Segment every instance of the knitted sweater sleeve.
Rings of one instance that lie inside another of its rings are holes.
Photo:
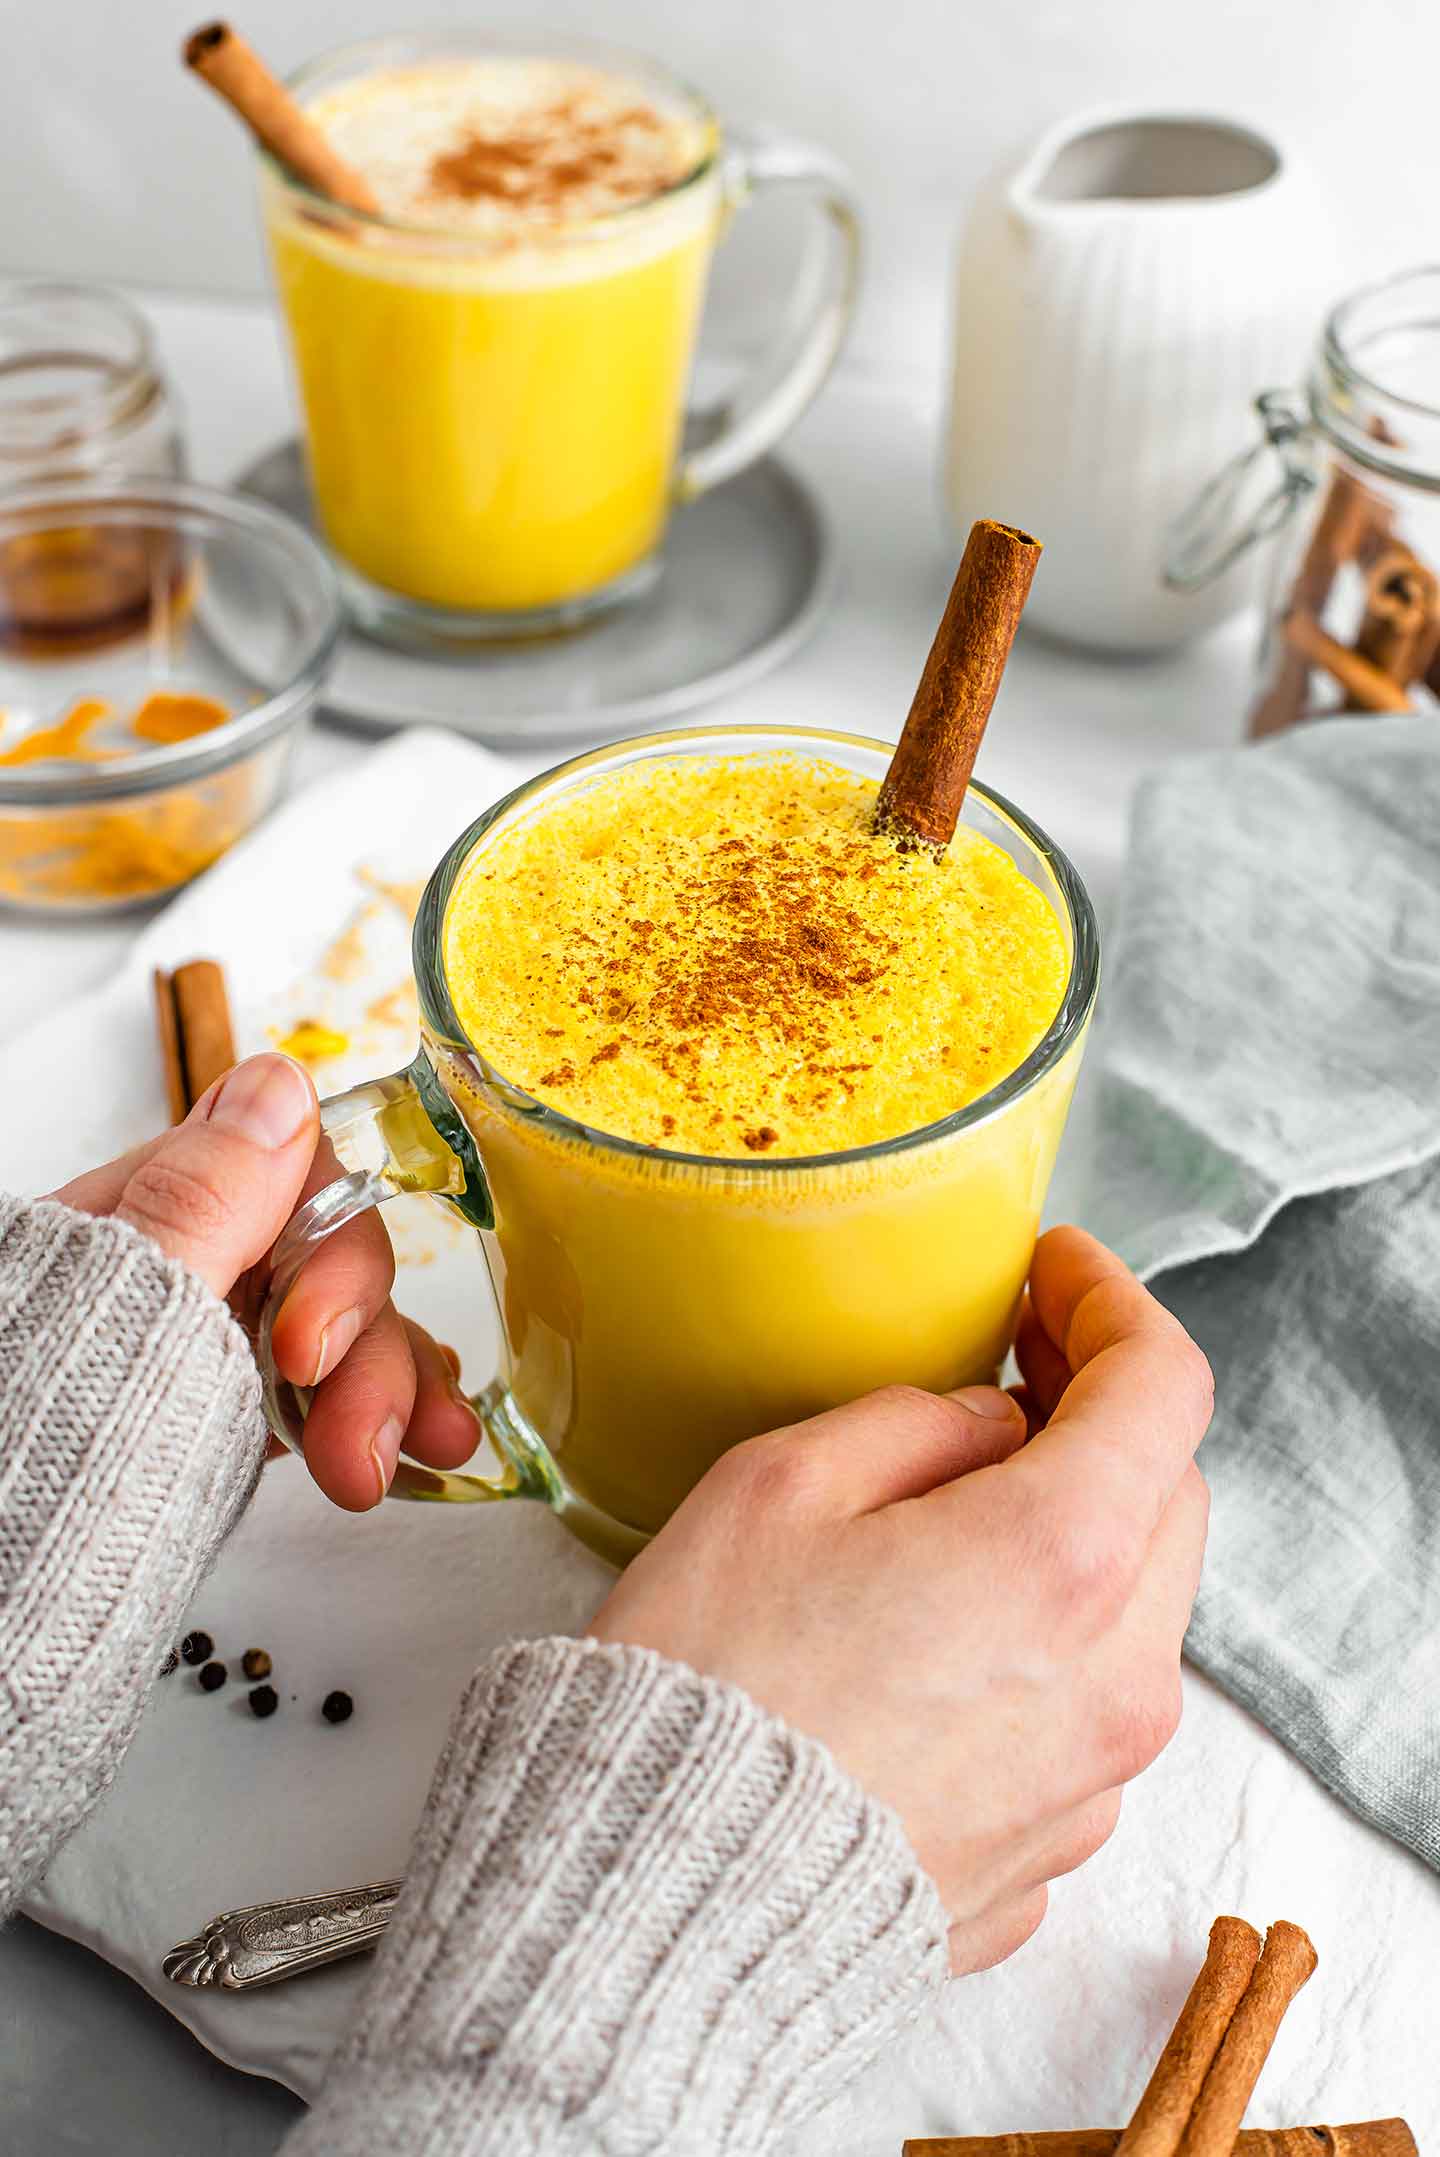
[[[894,1816],[862,1791],[820,1746],[766,1714],[742,1692],[637,1648],[550,1638],[501,1649],[476,1675],[461,1705],[420,1826],[403,1894],[357,2029],[338,2056],[316,2109],[285,2146],[285,2157],[382,2157],[411,2146],[442,2157],[759,2157],[785,2148],[798,2122],[840,2091],[913,2016],[947,1971],[945,1917]]]
[[[286,2144],[287,2157],[377,2157],[411,2149],[445,2157],[761,2157],[870,2059],[945,1975],[945,1918],[894,1817],[847,1778],[822,1747],[771,1718],[743,1693],[638,1649],[554,1639],[503,1648],[480,1669],[461,1704],[418,1831],[405,1889],[357,2026],[341,2049],[319,2103]],[[0,1917],[13,1905],[108,1785],[201,1577],[252,1491],[265,1447],[257,1377],[243,1333],[209,1290],[123,1224],[0,1196]]]
[[[0,1918],[8,1912],[107,1788],[196,1587],[254,1487],[265,1451],[257,1374],[242,1330],[207,1288],[130,1227],[46,1201],[27,1203],[0,1194]]]

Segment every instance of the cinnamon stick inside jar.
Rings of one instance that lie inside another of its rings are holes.
[[[1391,547],[1372,568],[1367,584],[1365,613],[1353,647],[1357,656],[1405,689],[1427,673],[1440,647],[1440,580],[1405,547]],[[1368,709],[1347,700],[1347,709]]]
[[[1286,620],[1283,631],[1288,648],[1306,666],[1321,669],[1332,677],[1344,693],[1342,709],[1375,713],[1410,711],[1412,702],[1406,689],[1391,674],[1328,634],[1309,611],[1296,609]]]
[[[1041,543],[1018,528],[982,519],[973,525],[957,575],[875,807],[875,830],[891,836],[902,850],[925,851],[938,858],[953,839],[968,785],[1041,552]]]
[[[306,186],[344,207],[372,215],[380,215],[380,204],[367,180],[334,150],[324,135],[252,48],[224,21],[216,21],[196,29],[183,46],[183,61],[238,113],[260,145]]]
[[[1234,2143],[1235,2157],[1419,2157],[1414,2135],[1404,2119],[1392,2118],[1334,2126],[1301,2126],[1269,2130],[1242,2130]],[[1114,2128],[1008,2134],[985,2137],[925,2137],[905,2140],[901,2157],[1116,2157],[1123,2131]]]
[[[1262,1950],[1260,1936],[1254,1928],[1239,1918],[1223,1915],[1216,1918],[1210,1931],[1207,1955],[1133,2117],[1120,2140],[1120,2157],[1172,2157],[1183,2139],[1193,2107],[1253,1975]]]
[[[1364,554],[1386,518],[1385,509],[1349,470],[1336,466],[1324,504],[1315,525],[1290,598],[1290,616],[1306,614],[1319,621],[1340,568]],[[1257,739],[1286,728],[1304,715],[1312,661],[1304,649],[1288,636],[1272,682],[1251,713],[1249,733]]]

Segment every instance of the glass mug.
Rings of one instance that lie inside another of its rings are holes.
[[[472,1401],[504,1468],[496,1479],[400,1463],[389,1496],[446,1502],[539,1498],[598,1553],[621,1564],[655,1532],[719,1455],[736,1442],[899,1380],[937,1391],[994,1379],[1007,1351],[1092,1011],[1100,961],[1094,912],[1077,873],[1047,837],[1001,797],[972,782],[963,821],[1002,847],[1056,911],[1070,952],[1068,983],[1051,1028],[1022,1064],[982,1098],[928,1127],[878,1143],[810,1158],[722,1160],[642,1145],[585,1128],[511,1084],[462,1031],[441,968],[447,902],[466,864],[500,832],[620,768],[657,759],[809,753],[880,779],[891,749],[863,737],[812,729],[700,728],[630,742],[580,756],[521,786],[464,831],[430,878],[416,918],[413,949],[423,1038],[410,1069],[324,1103],[323,1126],[346,1173],[301,1207],[280,1240],[260,1344],[268,1413],[279,1435],[300,1449],[306,1396],[277,1377],[269,1347],[273,1318],[310,1251],[338,1228],[399,1192],[431,1191],[480,1232],[502,1326],[504,1368]]]
[[[441,647],[567,628],[647,590],[657,576],[669,508],[727,481],[770,449],[812,401],[839,351],[852,313],[860,259],[856,202],[843,172],[825,153],[788,141],[726,139],[705,101],[652,64],[594,46],[527,39],[508,42],[464,29],[366,40],[309,63],[289,83],[302,104],[377,70],[522,54],[607,67],[643,87],[661,110],[692,116],[702,143],[694,167],[663,193],[615,212],[517,240],[418,228],[337,207],[262,157],[263,207],[278,295],[289,333],[315,506],[361,626],[386,640]],[[803,318],[724,414],[703,416],[704,445],[681,453],[685,393],[711,255],[732,210],[769,189],[810,195],[821,214],[821,274],[800,282],[813,296]]]

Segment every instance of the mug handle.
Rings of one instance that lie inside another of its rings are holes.
[[[273,1326],[288,1293],[310,1255],[341,1228],[401,1193],[427,1193],[445,1201],[476,1229],[493,1227],[493,1207],[474,1141],[445,1094],[422,1048],[407,1070],[353,1088],[321,1103],[322,1143],[328,1140],[343,1172],[297,1209],[273,1248],[269,1289],[255,1340],[264,1410],[274,1435],[301,1456],[311,1389],[292,1386],[275,1368]],[[401,1458],[386,1496],[424,1502],[483,1503],[530,1497],[555,1505],[560,1495],[552,1467],[503,1416],[487,1414],[492,1398],[503,1399],[504,1387],[497,1381],[470,1400],[486,1436],[502,1458],[502,1473],[495,1478],[464,1472],[434,1470]]]
[[[842,347],[854,311],[861,265],[861,237],[858,201],[844,168],[822,150],[789,139],[739,135],[730,140],[722,186],[727,207],[741,208],[764,192],[793,191],[812,198],[820,217],[817,242],[799,281],[799,290],[816,295],[736,397],[710,417],[720,428],[713,438],[680,460],[675,481],[676,499],[688,502],[734,477],[770,450],[803,414],[824,383]]]

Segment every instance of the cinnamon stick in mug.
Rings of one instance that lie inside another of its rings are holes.
[[[375,216],[381,208],[367,180],[334,151],[320,128],[314,124],[254,50],[224,21],[215,21],[195,30],[183,46],[183,61],[237,112],[260,144],[304,184],[340,205]]]
[[[892,836],[902,849],[942,855],[954,834],[977,754],[1040,556],[1041,543],[1022,530],[990,520],[974,523],[948,601],[875,806],[875,830]]]
[[[1235,2157],[1419,2157],[1414,2135],[1404,2119],[1392,2118],[1334,2126],[1309,2126],[1264,2130],[1242,2130],[1235,2141]],[[984,2137],[927,2137],[907,2139],[902,2146],[902,2157],[1117,2157],[1122,2131],[1114,2128],[1008,2134]]]

